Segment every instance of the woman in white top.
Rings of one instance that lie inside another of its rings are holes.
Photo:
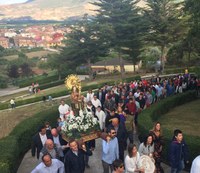
[[[129,144],[128,149],[128,154],[125,159],[125,171],[126,169],[125,173],[133,173],[140,172],[144,172],[144,170],[142,169],[138,169],[137,164],[138,166],[138,162],[140,158],[140,155],[135,144]]]

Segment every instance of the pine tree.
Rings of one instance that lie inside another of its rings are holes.
[[[61,54],[63,57],[67,57],[66,60],[70,66],[76,67],[82,64],[87,64],[89,71],[90,76],[92,76],[91,65],[91,64],[96,62],[98,61],[98,57],[107,55],[107,47],[104,41],[104,40],[99,37],[99,32],[98,28],[94,22],[88,19],[87,15],[85,15],[82,21],[77,24],[77,25],[73,26],[72,31],[71,33],[67,35],[68,39],[66,43],[66,46],[63,50]]]
[[[133,23],[135,16],[140,15],[136,12],[134,17],[134,11],[135,13],[136,11],[133,7],[140,1],[136,0],[132,1],[133,0],[100,0],[100,1],[92,3],[94,5],[98,6],[97,14],[96,19],[95,19],[100,28],[102,28],[100,33],[101,37],[106,39],[105,40],[106,44],[113,50],[118,53],[118,57],[119,57],[121,62],[122,62],[122,56],[124,52],[128,53],[128,51],[124,51],[129,49],[129,55],[131,51],[131,48],[133,48],[134,40],[136,43],[138,39],[133,40],[137,34],[134,35],[134,32],[137,33],[136,28],[137,27],[133,27],[134,25],[139,26],[135,23]],[[124,71],[124,65],[121,63],[120,66],[121,72],[121,76],[123,79]],[[104,28],[106,32],[103,32]],[[137,44],[136,45],[136,46],[138,50]]]
[[[189,51],[193,50],[194,48],[195,52],[200,53],[200,20],[200,1],[198,0],[185,0],[185,11],[190,17],[189,21],[190,29],[188,33],[187,42]],[[189,60],[190,58],[190,53],[189,55]]]
[[[161,50],[161,56],[160,61],[161,59],[162,70],[164,70],[164,63],[167,52],[167,47],[171,44],[176,41],[180,38],[180,33],[182,25],[181,21],[182,11],[182,3],[178,3],[174,0],[146,0],[146,6],[144,9],[144,17],[146,20],[146,26],[147,24],[149,30],[148,31],[147,36],[145,39],[150,42],[157,46],[159,46]]]

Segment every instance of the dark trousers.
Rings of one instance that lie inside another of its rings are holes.
[[[15,108],[15,104],[11,104],[11,108],[14,109]]]
[[[89,161],[89,156],[85,154],[84,157],[85,165],[88,165]]]
[[[128,131],[128,138],[131,144],[133,144],[133,129],[132,131]]]
[[[180,160],[177,168],[171,168],[171,173],[180,173],[184,168],[184,161],[182,159],[181,162]]]
[[[136,126],[138,123],[138,112],[136,112],[134,118],[134,122]]]
[[[124,161],[124,151],[126,147],[126,143],[122,142],[124,143],[119,143],[119,159],[123,161]]]
[[[109,164],[102,160],[103,172],[104,173],[109,173],[109,167],[111,171],[111,173],[113,172],[113,169],[112,164]]]

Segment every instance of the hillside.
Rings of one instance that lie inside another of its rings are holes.
[[[0,16],[0,20],[3,19],[11,19],[24,17],[29,18],[36,20],[64,20],[69,17],[82,15],[86,13],[90,14],[94,14],[94,11],[92,11],[95,7],[88,3],[93,1],[95,0],[29,0],[28,2],[20,4],[6,5],[4,5],[0,6],[1,15]]]

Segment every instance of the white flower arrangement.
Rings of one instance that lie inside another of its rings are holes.
[[[81,138],[81,135],[87,134],[93,131],[96,131],[100,129],[99,126],[99,124],[97,118],[94,117],[91,112],[89,112],[85,109],[84,111],[80,110],[79,113],[79,115],[74,115],[73,111],[71,111],[69,115],[68,115],[66,119],[63,123],[63,125],[61,128],[62,132],[69,138],[74,138],[76,139]]]

